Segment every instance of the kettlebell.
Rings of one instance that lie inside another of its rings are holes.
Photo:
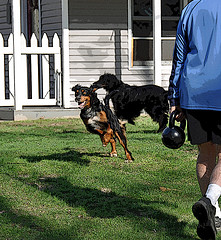
[[[172,112],[169,119],[169,127],[167,127],[163,130],[162,135],[162,141],[165,146],[172,149],[177,149],[181,147],[185,141],[185,132],[184,132],[186,124],[186,120],[185,119],[181,121],[180,126],[175,126],[175,119],[179,112],[179,111],[176,110]]]

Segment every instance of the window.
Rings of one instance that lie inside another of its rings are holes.
[[[153,59],[153,7],[152,1],[154,0],[133,0],[132,3],[132,66],[144,66],[148,64],[148,61],[152,61]]]
[[[131,27],[131,59],[130,66],[133,67],[139,66],[140,67],[144,67],[153,64],[153,15],[153,2],[156,0],[131,0]],[[161,61],[171,61],[172,59],[174,45],[176,34],[177,25],[181,14],[182,9],[192,0],[161,0],[161,37],[161,55]]]
[[[170,61],[172,60],[174,44],[175,43],[176,31],[178,23],[181,13],[182,9],[192,0],[163,0],[161,3],[161,16],[162,34],[161,41],[162,57],[162,61]]]
[[[173,49],[175,41],[176,31],[181,12],[184,7],[184,6],[189,2],[185,0],[163,0],[161,4],[161,8],[162,34],[161,42],[162,56],[162,60],[165,61],[172,61]]]

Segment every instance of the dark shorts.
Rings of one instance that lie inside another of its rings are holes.
[[[210,141],[216,144],[221,144],[221,112],[219,111],[205,110],[187,110],[183,111],[185,112],[187,120],[187,124],[188,140],[192,143],[190,144],[198,145]]]

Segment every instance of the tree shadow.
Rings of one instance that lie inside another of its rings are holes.
[[[157,222],[159,229],[163,229],[166,233],[167,236],[175,237],[179,237],[179,239],[192,239],[192,236],[183,232],[188,222],[178,221],[177,217],[168,214],[152,206],[153,203],[161,205],[166,205],[171,208],[174,205],[166,202],[154,201],[144,201],[140,200],[130,197],[124,196],[120,196],[113,192],[107,189],[102,189],[100,190],[88,188],[84,188],[77,186],[71,184],[67,179],[63,177],[58,178],[47,178],[41,179],[41,183],[43,187],[41,185],[41,190],[66,202],[69,206],[74,207],[83,207],[88,215],[93,218],[108,218],[125,217],[130,219],[130,221],[135,222],[139,221],[139,225],[141,230],[148,229],[152,231],[152,226],[146,225],[145,219],[150,219],[150,223],[152,221]]]
[[[11,230],[10,231],[2,232],[5,233],[4,239],[15,239],[10,237],[15,237],[13,229],[15,229],[16,233],[17,238],[16,239],[27,239],[32,236],[32,234],[36,236],[35,240],[36,239],[43,239],[52,240],[59,239],[72,240],[73,236],[71,237],[67,235],[69,235],[67,230],[60,228],[54,228],[48,221],[36,216],[23,213],[19,212],[18,210],[14,210],[9,206],[9,202],[7,198],[0,196],[0,205],[1,225],[7,224]],[[75,235],[78,236],[77,229],[76,230]],[[29,231],[29,235],[24,234]],[[3,236],[0,232],[0,237],[4,237]],[[26,231],[24,233],[24,229],[25,227]]]
[[[174,239],[185,240],[196,239],[185,231],[188,223],[184,221],[178,221],[177,217],[160,210],[163,205],[169,208],[173,208],[177,207],[175,204],[164,201],[146,201],[126,196],[121,196],[107,189],[84,188],[71,184],[66,178],[62,177],[55,178],[53,177],[47,177],[39,179],[40,184],[34,184],[31,186],[65,202],[71,207],[75,208],[77,207],[84,208],[87,216],[78,216],[78,218],[87,219],[97,218],[106,219],[111,219],[121,217],[136,231],[141,231],[147,234],[155,229],[158,231],[162,231],[168,238],[166,239]],[[9,224],[12,226],[19,226],[20,232],[15,229],[16,233],[16,236],[21,235],[25,240],[27,236],[23,235],[28,231],[30,236],[35,235],[39,239],[49,239],[47,240],[61,239],[72,240],[74,235],[76,240],[78,238],[79,230],[76,224],[72,225],[72,224],[67,228],[63,225],[61,226],[56,223],[52,225],[44,218],[26,213],[24,211],[14,210],[11,207],[8,200],[4,197],[0,195],[0,213],[4,224]],[[9,232],[8,238],[9,240],[11,236]],[[24,232],[24,228],[28,230]]]

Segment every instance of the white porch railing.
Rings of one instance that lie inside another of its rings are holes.
[[[20,62],[21,75],[19,78],[19,85],[22,86],[22,94],[18,94],[22,97],[22,106],[33,106],[56,105],[61,105],[61,50],[58,36],[56,33],[53,38],[53,46],[49,48],[49,43],[48,38],[46,34],[43,35],[42,42],[42,46],[38,48],[38,41],[35,35],[33,33],[31,40],[30,47],[27,47],[26,40],[23,34],[21,34],[21,64]],[[8,47],[4,47],[4,41],[2,36],[0,32],[0,107],[5,106],[14,106],[15,104],[14,97],[16,92],[14,80],[14,70],[13,47],[13,34],[10,35],[8,41]],[[54,98],[50,97],[50,72],[49,55],[54,55],[54,64],[53,66],[55,86],[53,97]],[[6,72],[4,60],[6,55],[8,55],[8,73],[7,86],[6,83]],[[38,55],[42,55],[42,73],[40,73],[39,68],[40,63]],[[28,89],[28,71],[30,74],[31,88]],[[30,66],[28,70],[28,62],[28,61],[27,55],[31,56]],[[40,86],[39,82],[40,74],[42,75],[42,85]],[[11,95],[6,97],[6,85],[10,94]],[[39,91],[42,91],[42,96],[40,99]]]

